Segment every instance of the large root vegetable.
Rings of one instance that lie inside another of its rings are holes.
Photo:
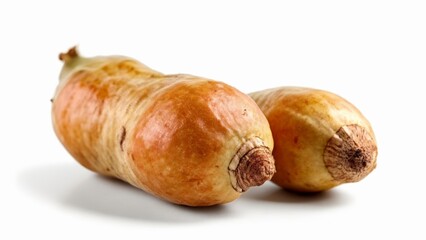
[[[273,152],[277,173],[272,177],[273,182],[286,189],[303,192],[315,192],[329,189],[343,183],[359,181],[368,175],[376,166],[377,148],[374,134],[370,124],[357,108],[344,99],[332,93],[314,89],[295,87],[282,87],[251,93],[250,96],[255,100],[266,116],[270,124],[274,139],[274,148]]]
[[[100,174],[119,178],[156,196],[174,203],[192,206],[206,206],[230,202],[236,199],[251,186],[258,186],[270,179],[275,171],[272,155],[273,141],[271,132],[266,118],[252,99],[229,85],[216,81],[189,75],[164,75],[130,58],[119,56],[84,58],[78,55],[74,47],[66,53],[59,55],[64,65],[53,101],[52,112],[54,129],[59,139],[72,156],[85,167]]]

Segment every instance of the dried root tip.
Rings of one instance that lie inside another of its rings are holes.
[[[376,166],[377,148],[375,141],[365,128],[355,124],[353,125],[347,125],[342,127],[330,138],[324,151],[324,162],[329,172],[335,180],[342,183],[355,182],[359,181],[368,175]]]
[[[274,159],[269,148],[265,146],[261,139],[255,137],[246,142],[240,149],[231,161],[229,167],[229,172],[231,180],[231,183],[235,190],[239,192],[245,192],[249,188],[253,186],[259,186],[271,179],[275,171]]]
[[[67,51],[69,52],[64,53],[60,53],[59,58],[61,61],[65,62],[65,63],[70,61],[72,59],[78,57],[78,54],[77,47],[75,46],[71,48]]]
[[[235,172],[236,178],[237,188],[244,192],[249,188],[253,186],[258,186],[262,185],[266,181],[270,180],[275,172],[274,160],[269,149],[265,147],[258,147],[250,151],[240,159],[240,162]]]

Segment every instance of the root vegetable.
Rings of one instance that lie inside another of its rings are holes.
[[[250,187],[260,185],[271,178],[275,171],[273,158],[271,152],[273,145],[272,135],[266,118],[252,99],[234,88],[221,82],[184,74],[166,75],[151,69],[131,58],[120,56],[110,56],[87,58],[81,57],[73,47],[66,53],[61,54],[60,58],[64,63],[59,82],[53,101],[52,110],[53,125],[56,134],[69,153],[83,166],[97,173],[121,179],[158,197],[177,204],[193,206],[206,206],[225,203],[235,200]]]
[[[274,146],[273,154],[275,159],[276,173],[272,178],[273,182],[286,189],[302,192],[312,192],[323,191],[345,183],[359,181],[368,175],[376,166],[377,149],[375,137],[371,125],[356,107],[344,99],[332,93],[320,90],[297,87],[282,87],[257,92],[250,94],[265,114],[270,124],[274,139]]]

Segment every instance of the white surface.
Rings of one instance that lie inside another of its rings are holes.
[[[195,1],[121,1],[115,3],[87,1],[1,1],[0,6],[0,96],[1,170],[0,239],[127,239],[149,239],[160,237],[194,239],[243,238],[310,239],[364,239],[368,237],[406,239],[425,239],[425,143],[425,97],[426,63],[426,2],[419,1],[236,1],[224,3]],[[312,196],[297,196],[282,191],[270,183],[249,191],[239,199],[225,206],[197,209],[176,206],[159,200],[129,186],[97,176],[79,166],[61,146],[52,130],[50,118],[50,100],[56,86],[61,65],[57,58],[58,53],[77,43],[85,56],[117,54],[131,56],[164,73],[189,73],[223,81],[246,92],[277,86],[294,85],[321,88],[337,93],[354,103],[370,120],[377,136],[379,147],[378,168],[362,182],[342,186],[323,194]]]

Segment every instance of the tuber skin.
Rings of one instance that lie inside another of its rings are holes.
[[[330,189],[344,183],[355,182],[362,180],[376,167],[377,147],[375,137],[371,125],[358,109],[346,100],[330,92],[314,89],[298,87],[281,87],[252,93],[250,95],[257,103],[268,119],[273,134],[275,147],[273,153],[275,159],[276,173],[272,178],[273,182],[285,189],[298,192],[318,192]]]
[[[232,202],[251,186],[258,186],[269,180],[275,172],[274,161],[271,152],[273,148],[273,138],[266,118],[253,100],[247,95],[224,83],[195,76],[182,74],[166,75],[151,69],[135,60],[124,56],[102,56],[90,58],[81,57],[75,48],[71,48],[68,52],[60,54],[60,58],[64,63],[60,76],[60,81],[53,98],[52,111],[53,126],[57,136],[69,153],[83,166],[97,173],[121,179],[153,195],[173,203],[190,206],[207,206]]]

